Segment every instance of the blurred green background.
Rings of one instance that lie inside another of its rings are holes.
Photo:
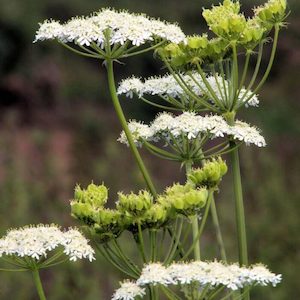
[[[116,0],[42,0],[0,0],[0,209],[0,232],[2,236],[8,228],[33,223],[57,223],[65,227],[76,224],[69,214],[69,204],[76,182],[84,186],[92,181],[109,185],[112,202],[118,190],[127,191],[144,187],[143,181],[127,148],[115,142],[120,131],[108,94],[104,69],[99,62],[74,55],[53,42],[32,43],[39,22],[47,18],[66,20],[72,16],[88,14],[102,7],[125,8],[135,12],[144,12],[152,16],[179,22],[186,33],[200,33],[206,30],[201,14],[202,6],[210,7],[213,2],[209,0],[196,1],[164,0],[156,1]],[[300,206],[299,174],[300,160],[299,156],[300,134],[299,120],[300,66],[300,0],[289,0],[291,11],[288,30],[282,30],[276,60],[271,76],[260,94],[261,104],[259,108],[253,108],[243,111],[243,118],[261,128],[268,143],[268,148],[243,147],[241,154],[246,206],[250,258],[251,262],[263,262],[276,272],[283,274],[283,281],[280,287],[256,289],[252,299],[297,300],[300,294],[299,276],[300,258],[299,220]],[[42,276],[49,299],[109,299],[121,276],[99,256],[95,263],[73,263],[42,272]],[[217,199],[225,241],[232,262],[237,260],[234,220],[234,212],[229,174],[222,184],[221,193]],[[29,273],[15,274],[0,273],[0,299],[37,299]],[[149,54],[127,60],[125,65],[118,65],[116,72],[119,80],[130,75],[145,76],[163,72],[161,63]],[[162,161],[142,152],[160,190],[174,181],[182,180],[184,176],[177,164]],[[150,121],[158,111],[135,100],[124,99],[122,103],[128,117]],[[204,245],[208,259],[215,256],[214,233],[209,223],[205,236]],[[262,3],[258,1],[243,0],[243,8],[249,15],[253,6]],[[265,52],[264,65],[268,60],[269,50]]]

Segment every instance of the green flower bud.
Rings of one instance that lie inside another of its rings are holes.
[[[171,213],[170,214],[172,217],[172,211],[175,212],[186,215],[192,215],[198,212],[206,203],[208,195],[208,191],[204,188],[200,189],[194,189],[192,185],[188,184],[184,185],[174,184],[173,186],[167,189],[165,195],[159,197],[158,202],[163,206],[168,208]]]
[[[218,36],[229,41],[238,41],[242,32],[243,32],[246,25],[246,19],[244,15],[239,13],[240,11],[240,6],[239,2],[235,2],[228,0],[224,0],[223,4],[217,6],[213,6],[212,9],[205,9],[203,12],[203,16],[207,23],[210,29]]]
[[[266,33],[266,28],[262,26],[258,18],[254,16],[254,18],[248,20],[245,28],[241,36],[240,41],[241,43],[246,49],[251,50],[255,48],[260,42],[263,38],[265,31]]]
[[[90,203],[85,203],[73,201],[72,200],[70,204],[71,206],[71,214],[72,216],[88,225],[95,223],[94,219],[93,218],[94,210]]]
[[[107,202],[108,194],[108,190],[104,185],[100,185],[98,186],[92,183],[86,188],[88,189],[83,189],[78,185],[75,187],[74,200],[79,202],[92,204],[91,205],[95,208],[100,207],[103,207],[106,202]]]
[[[220,176],[222,177],[227,173],[228,169],[227,165],[225,161],[224,162],[220,156],[218,159],[218,161],[217,159],[220,169]]]
[[[188,180],[194,184],[196,186],[205,186],[209,188],[216,187],[219,183],[224,175],[226,174],[228,169],[226,164],[222,159],[220,156],[218,159],[213,159],[212,161],[206,162],[202,168],[193,169],[188,175]]]
[[[168,209],[159,203],[154,203],[148,211],[146,211],[142,219],[141,218],[142,227],[145,228],[153,228],[157,229],[165,225],[168,220]]]
[[[187,42],[188,47],[192,49],[206,48],[208,44],[208,42],[207,35],[205,34],[201,36],[194,36],[188,37]]]
[[[183,198],[185,203],[186,203],[186,209],[190,207],[191,208],[195,207],[200,208],[202,208],[206,203],[208,197],[208,193],[207,189],[201,188],[203,189],[191,190],[189,193],[185,194]]]
[[[179,56],[183,54],[181,49],[179,45],[177,44],[171,43],[167,45],[164,49],[165,53],[167,53],[167,56],[171,57],[175,57]]]
[[[259,7],[254,10],[255,14],[259,19],[261,21],[262,25],[266,26],[269,31],[275,24],[281,24],[285,18],[286,17],[287,1],[285,0],[270,0],[262,6]]]
[[[106,209],[103,208],[96,212],[95,211],[94,217],[95,223],[93,228],[95,232],[97,235],[98,240],[101,242],[108,242],[111,238],[116,238],[121,234],[125,227],[120,212],[116,210]]]
[[[151,194],[147,191],[141,191],[137,194],[132,193],[127,195],[122,193],[118,193],[118,197],[117,208],[120,212],[129,214],[130,215],[138,217],[143,215],[145,211],[146,211],[150,208],[153,203],[153,198]]]

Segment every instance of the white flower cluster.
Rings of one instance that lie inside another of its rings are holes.
[[[113,295],[112,300],[133,300],[137,297],[139,296],[140,297],[144,296],[146,294],[145,289],[141,287],[137,284],[134,282],[129,281],[125,281],[121,283],[121,287],[115,291],[115,292]]]
[[[43,257],[46,258],[49,252],[61,246],[64,248],[64,252],[70,259],[72,261],[85,258],[90,261],[94,260],[94,251],[88,243],[88,240],[75,228],[70,228],[66,231],[62,231],[57,225],[41,225],[25,227],[8,231],[6,235],[0,239],[0,258],[4,255],[14,255],[20,257],[24,257],[28,256],[38,260]]]
[[[180,98],[183,96],[189,98],[187,94],[180,86],[172,75],[168,74],[164,76],[151,77],[143,81],[139,78],[133,77],[123,80],[118,87],[118,94],[126,94],[126,96],[132,98],[133,94],[137,94],[139,98],[145,95],[149,95],[170,96],[174,98]],[[192,92],[201,97],[207,96],[212,102],[214,97],[207,87],[198,73],[192,73],[192,77],[187,74],[181,74],[182,79]],[[220,76],[216,75],[217,76],[209,76],[206,78],[216,97],[224,103],[228,102],[229,96],[229,90],[230,82],[224,79]],[[238,100],[241,103],[251,98],[246,105],[253,106],[258,106],[259,100],[257,96],[250,91],[246,91],[246,89],[242,88],[239,93]]]
[[[282,276],[272,273],[264,266],[260,264],[249,267],[240,267],[236,264],[227,265],[218,261],[210,262],[194,261],[196,262],[184,263],[174,263],[167,267],[165,267],[158,263],[152,263],[145,266],[137,282],[138,286],[155,285],[159,284],[164,286],[171,285],[184,285],[197,282],[202,287],[209,285],[213,288],[219,286],[223,286],[231,290],[237,290],[252,285],[258,285],[265,286],[269,284],[275,286],[281,282]]]
[[[202,135],[207,135],[211,138],[229,136],[239,141],[246,143],[246,145],[254,144],[259,147],[267,146],[265,140],[258,129],[246,123],[237,120],[234,126],[229,126],[225,120],[221,116],[213,115],[200,116],[192,112],[185,112],[177,117],[169,113],[160,113],[150,125],[143,124],[136,121],[129,121],[129,128],[132,133],[135,143],[140,146],[142,145],[143,141],[154,141],[156,142],[161,140],[168,141],[172,141],[172,139],[182,139],[182,135],[190,140],[198,138]],[[124,132],[122,132],[118,141],[128,145],[128,141]]]
[[[110,44],[119,44],[123,45],[127,41],[131,42],[133,46],[139,46],[149,41],[153,41],[156,39],[164,39],[174,43],[179,43],[185,41],[185,35],[177,25],[150,18],[142,14],[131,14],[126,11],[118,11],[111,9],[103,9],[98,12],[88,17],[76,17],[64,24],[51,20],[47,20],[40,24],[40,27],[36,33],[35,42],[51,39],[56,39],[64,43],[71,42],[84,46],[89,46],[93,42],[102,47],[103,47],[106,39],[105,33],[109,31]]]

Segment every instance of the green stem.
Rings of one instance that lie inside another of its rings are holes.
[[[198,232],[199,228],[198,221],[198,217],[199,216],[195,215],[191,217],[192,229],[193,238],[193,242],[195,242],[194,252],[194,256],[195,260],[201,260],[200,243],[200,239],[199,242],[196,242],[196,241],[198,237]]]
[[[163,41],[159,43],[147,48],[128,54],[121,55],[122,58],[130,57],[133,56],[145,53],[156,49],[161,46],[166,42],[164,41]]]
[[[182,231],[183,223],[183,219],[184,218],[180,217],[178,230],[177,231],[174,242],[174,244],[172,240],[172,242],[173,246],[170,253],[169,257],[167,257],[167,261],[163,264],[167,265],[173,260],[177,249],[179,244]]]
[[[241,90],[243,88],[246,78],[249,65],[251,54],[251,52],[249,51],[247,51],[246,55],[244,68],[243,70],[242,77],[240,83],[239,90]]]
[[[109,59],[107,63],[108,83],[111,96],[117,115],[127,138],[129,145],[136,161],[143,176],[150,191],[154,197],[157,195],[156,191],[152,181],[148,172],[138,151],[133,139],[121,106],[117,95],[115,82],[114,77],[113,65],[113,61]]]
[[[274,62],[276,52],[278,41],[279,32],[280,28],[278,24],[276,24],[275,27],[274,37],[272,50],[268,66],[267,67],[266,71],[261,81],[257,87],[255,89],[253,93],[257,93],[265,82],[268,77]]]
[[[152,230],[149,230],[150,240],[151,256],[151,262],[155,262],[156,258],[156,253],[157,249],[156,248],[156,231]]]
[[[239,70],[237,52],[237,48],[236,43],[233,43],[232,47],[233,55],[233,68],[232,72],[233,80],[232,84],[233,90],[231,102],[231,109],[233,109],[234,108],[237,101],[239,85],[238,80],[239,82]]]
[[[232,168],[234,188],[235,203],[236,219],[237,232],[238,236],[239,254],[239,262],[241,266],[245,265],[247,267],[248,263],[247,242],[246,233],[245,217],[243,195],[241,177],[240,168],[239,155],[238,148],[236,148],[236,142],[230,140],[230,147],[235,149],[231,152]],[[233,113],[225,116],[228,123],[230,125],[234,124],[235,114]]]
[[[120,258],[124,263],[132,272],[138,276],[140,275],[140,271],[138,267],[131,261],[131,259],[125,255],[122,249],[118,243],[116,239],[113,239],[113,242],[118,253],[120,257]]]
[[[145,250],[143,237],[142,230],[140,223],[138,223],[138,237],[140,246],[140,250],[142,257],[144,263],[148,262],[147,261]]]
[[[46,300],[46,298],[43,288],[42,283],[40,278],[38,269],[36,268],[32,270],[33,279],[37,290],[38,296],[39,294],[39,299],[42,300]]]
[[[198,220],[198,216],[196,215],[192,216],[191,215],[192,230],[193,240],[193,244],[195,244],[194,251],[194,259],[197,260],[201,260],[200,241],[200,240],[198,236],[199,227]],[[192,167],[192,161],[187,161],[185,165],[186,169],[186,178],[188,175],[189,172],[190,174]],[[199,240],[197,243],[198,238]]]
[[[238,239],[239,258],[239,262],[240,266],[248,266],[248,259],[247,240],[246,231],[245,216],[243,195],[241,177],[240,168],[239,155],[238,148],[236,148],[236,144],[234,141],[230,141],[230,146],[233,150],[231,153],[232,166],[233,182],[234,186],[235,206],[236,224]],[[234,123],[235,113],[227,115],[227,121],[230,126]],[[249,300],[250,296],[249,291],[245,290],[247,291],[242,291],[243,296],[242,299]]]
[[[259,91],[266,81],[269,75],[273,65],[275,57],[278,42],[279,30],[280,32],[280,27],[277,23],[275,26],[275,30],[274,35],[273,45],[269,62],[267,68],[263,77],[260,82],[255,89],[251,95],[245,100],[243,104],[247,104],[258,91]]]
[[[214,196],[211,203],[211,212],[213,224],[215,228],[217,237],[218,244],[220,248],[221,259],[225,262],[227,262],[225,247],[222,235],[218,217],[217,210],[214,198]]]
[[[185,254],[181,259],[181,260],[185,260],[188,257],[195,247],[198,241],[202,235],[207,219],[208,215],[211,205],[211,201],[213,196],[214,190],[209,190],[209,193],[208,198],[203,216],[201,222],[200,227],[198,230],[197,236],[194,240],[192,244]]]
[[[243,197],[242,185],[241,181],[240,166],[238,149],[236,149],[231,152],[232,166],[233,177],[234,185],[235,205],[236,217],[237,232],[238,236],[239,252],[239,262],[241,266],[248,265],[247,243],[246,232],[245,217]],[[233,147],[235,146],[235,142],[231,142],[231,146]]]

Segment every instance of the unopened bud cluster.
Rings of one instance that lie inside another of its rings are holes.
[[[103,185],[98,186],[94,184],[89,185],[86,189],[81,189],[78,185],[75,190],[75,198],[71,202],[71,206],[72,216],[81,221],[91,229],[92,233],[95,233],[101,242],[106,242],[111,239],[116,238],[125,230],[136,232],[139,225],[143,229],[158,229],[165,226],[179,215],[189,216],[198,214],[201,208],[205,206],[208,196],[208,190],[204,187],[195,188],[194,184],[188,183],[184,185],[175,184],[171,187],[167,188],[165,192],[161,194],[155,199],[149,192],[144,190],[134,193],[125,194],[120,192],[114,209],[110,209],[105,207],[107,199],[107,188]]]
[[[286,17],[286,0],[270,0],[263,5],[254,9],[254,14],[252,18],[246,18],[244,14],[240,12],[240,1],[224,0],[223,3],[208,9],[203,9],[203,16],[209,28],[217,37],[208,40],[208,34],[189,36],[185,42],[180,44],[172,43],[157,51],[163,57],[168,59],[173,67],[178,67],[198,64],[212,63],[225,58],[230,55],[231,51],[230,45],[234,45],[239,46],[247,51],[252,52],[255,47],[266,38],[267,35],[275,25],[282,26],[283,22]]]
[[[226,164],[222,159],[220,156],[218,159],[213,159],[210,161],[205,163],[203,167],[202,168],[192,169],[192,170],[188,175],[188,180],[196,186],[204,186],[208,188],[213,188],[217,186],[220,182],[222,178],[227,172],[228,169]]]

